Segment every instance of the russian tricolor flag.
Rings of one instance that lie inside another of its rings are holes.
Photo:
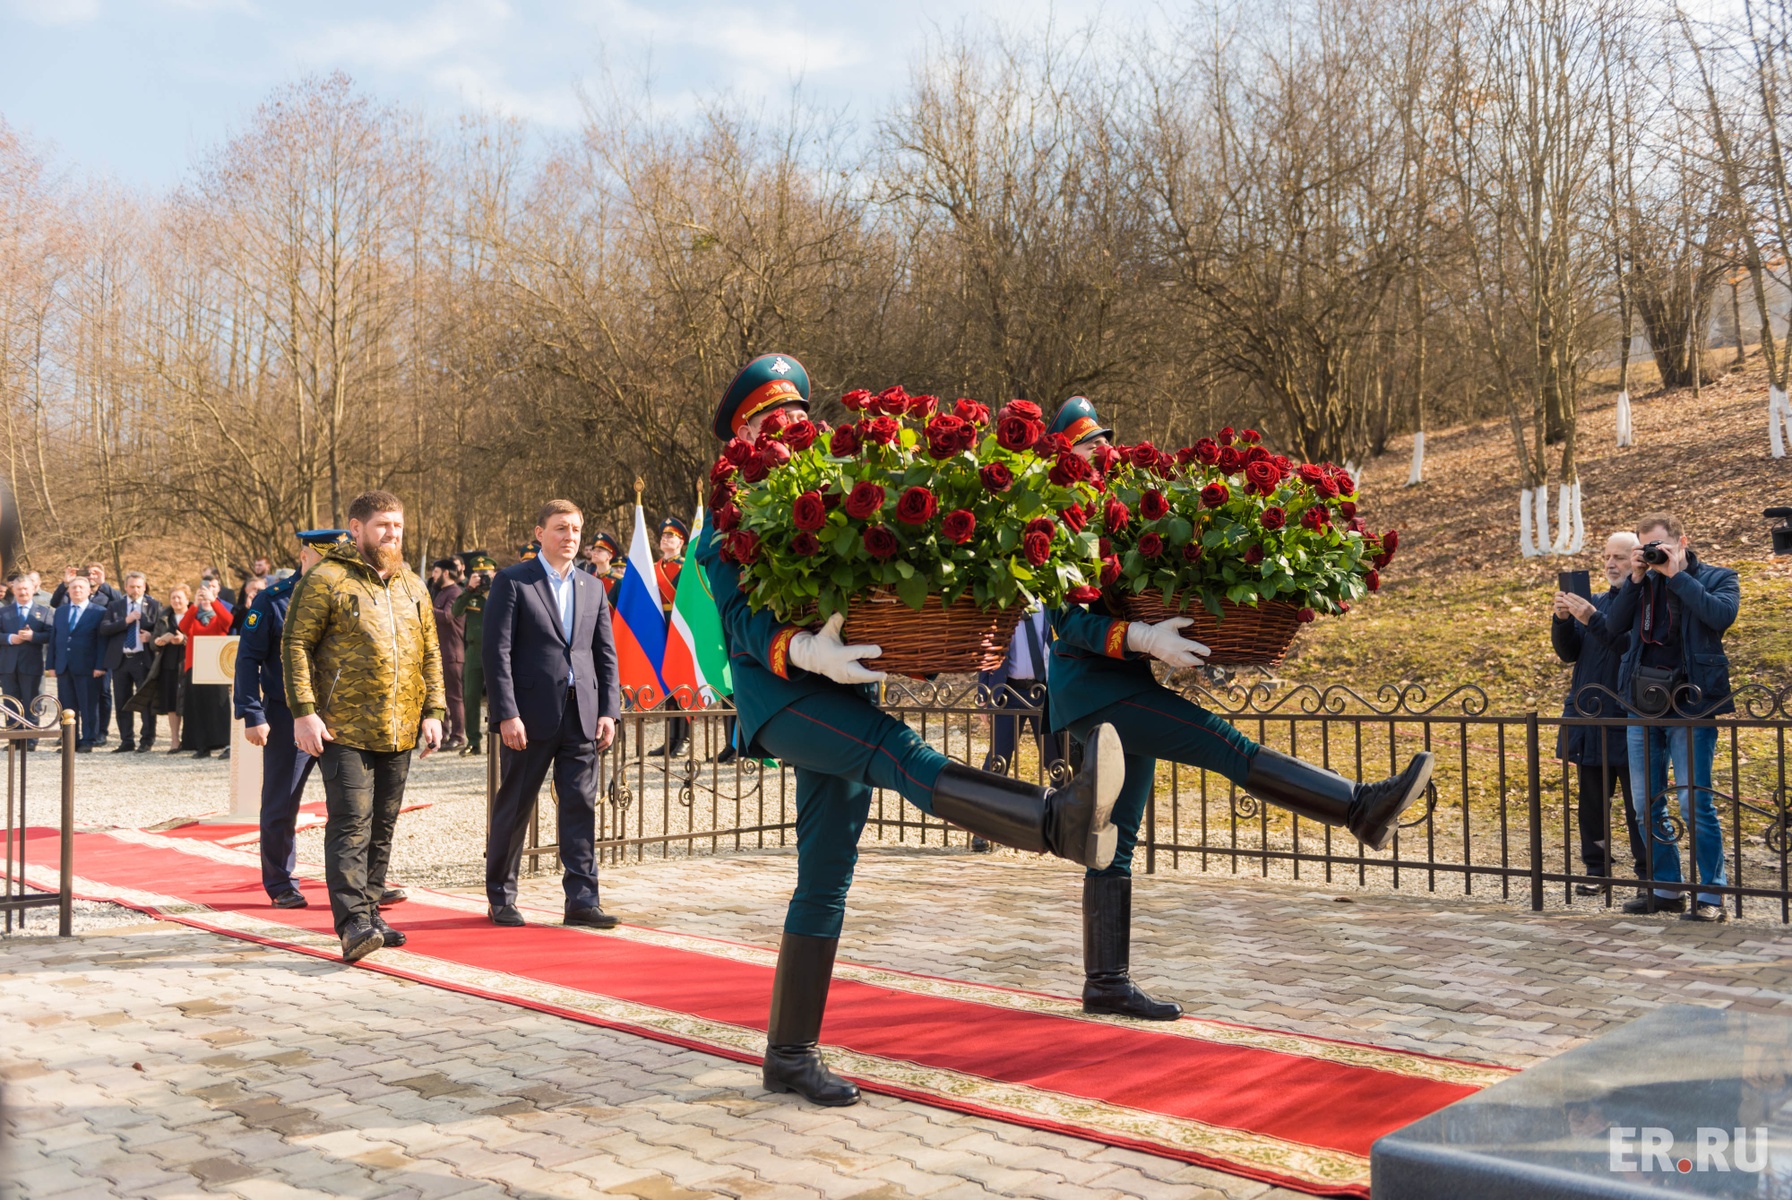
[[[634,707],[641,709],[655,707],[667,693],[660,672],[666,649],[666,623],[657,584],[652,553],[642,506],[637,502],[633,530],[624,573],[615,589],[612,622],[619,666],[620,686],[634,696]]]

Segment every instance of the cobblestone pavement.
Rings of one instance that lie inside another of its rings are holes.
[[[760,1092],[753,1069],[714,1057],[167,924],[137,924],[62,941],[34,936],[0,942],[10,1020],[0,1023],[0,1072],[10,1109],[10,1171],[20,1196],[627,1196],[687,1200],[697,1197],[1285,1197],[1293,1194],[1174,1162],[875,1096],[848,1110],[818,1110]],[[1332,893],[1280,884],[1187,875],[1140,879],[1136,899],[1136,974],[1198,1014],[1521,1066],[1547,1056],[1664,1001],[1792,1010],[1792,933],[1764,922],[1719,926],[1526,912],[1416,897]],[[866,963],[1065,993],[1077,985],[1077,875],[1053,863],[872,849],[862,860],[842,955]],[[606,906],[632,921],[763,944],[775,942],[795,858],[773,853],[606,867]],[[558,883],[546,877],[526,882],[524,903],[557,910]]]

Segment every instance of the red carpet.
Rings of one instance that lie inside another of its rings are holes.
[[[1314,1193],[1368,1196],[1368,1150],[1374,1140],[1509,1074],[1501,1068],[1205,1020],[1158,1025],[1083,1017],[1075,1001],[843,963],[835,976],[823,1038],[831,1064],[870,1090],[1144,1151]],[[410,935],[406,948],[377,952],[360,966],[751,1062],[760,1057],[772,975],[772,951],[637,926],[604,933],[545,924],[502,930],[485,920],[482,900],[414,889],[412,900],[389,915]],[[254,856],[211,844],[134,831],[76,835],[77,895],[123,904],[197,927],[324,957],[337,957],[322,883],[307,882],[310,909],[277,911],[266,902]],[[32,863],[56,862],[56,832],[33,829]],[[46,884],[35,867],[28,882]]]
[[[189,821],[154,830],[163,836],[181,839],[195,839],[230,846],[248,846],[260,841],[260,824],[234,823],[207,823],[197,820]],[[325,801],[319,800],[301,804],[295,827],[300,831],[324,825],[327,815]],[[432,801],[421,801],[404,806],[399,810],[401,815],[431,806]]]

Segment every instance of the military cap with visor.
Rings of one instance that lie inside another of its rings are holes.
[[[796,404],[808,410],[810,395],[810,380],[804,367],[792,356],[773,353],[758,356],[743,367],[725,391],[714,418],[713,429],[719,439],[726,441],[738,435],[748,420],[762,412],[785,405]]]
[[[1048,428],[1048,433],[1064,435],[1073,446],[1100,436],[1112,437],[1113,430],[1101,423],[1094,406],[1086,397],[1073,396],[1062,404]]]

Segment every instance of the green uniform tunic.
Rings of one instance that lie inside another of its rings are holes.
[[[466,734],[471,750],[479,751],[485,726],[482,720],[483,680],[482,646],[483,611],[491,590],[489,582],[476,588],[468,587],[451,603],[451,614],[464,618],[464,636],[465,654],[462,678],[462,687]]]

